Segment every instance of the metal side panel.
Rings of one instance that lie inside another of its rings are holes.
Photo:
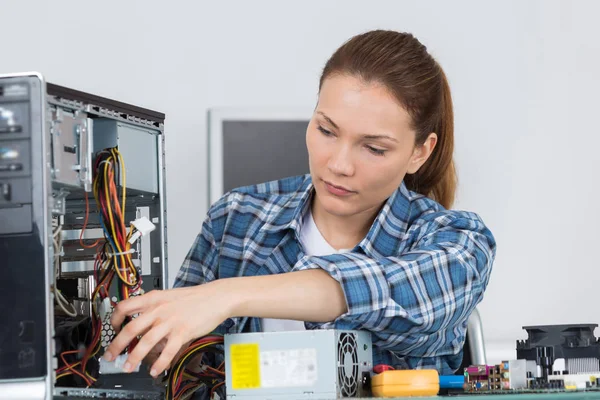
[[[167,211],[166,188],[166,171],[165,148],[165,141],[164,132],[158,136],[158,180],[160,211],[161,216],[158,221],[160,228],[160,258],[156,261],[159,261],[161,266],[162,282],[162,289],[168,289],[169,285],[168,260],[167,233]]]
[[[50,399],[52,390],[52,351],[53,311],[50,293],[51,261],[53,255],[51,247],[50,172],[48,168],[49,143],[46,134],[46,116],[45,83],[43,77],[35,72],[0,76],[0,107],[7,108],[11,104],[20,104],[21,116],[13,116],[12,124],[23,128],[11,130],[7,136],[0,133],[0,147],[7,147],[16,140],[26,144],[28,156],[14,161],[28,164],[19,171],[11,169],[0,171],[0,182],[6,189],[0,203],[0,209],[22,212],[5,212],[2,218],[10,220],[18,217],[27,219],[10,225],[19,228],[12,232],[5,230],[0,234],[0,264],[3,274],[0,284],[0,382],[0,399]],[[21,180],[18,186],[13,179],[18,176]],[[16,189],[25,193],[13,193]],[[24,212],[28,207],[31,211]]]

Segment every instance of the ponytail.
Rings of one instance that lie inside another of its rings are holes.
[[[441,107],[442,111],[436,127],[432,131],[437,134],[438,140],[434,149],[428,160],[415,174],[405,176],[405,183],[408,189],[422,194],[435,200],[447,209],[451,208],[454,202],[457,185],[457,178],[454,160],[453,161],[454,143],[454,125],[453,108],[450,88],[446,77],[443,71],[441,71],[441,81],[442,101]],[[428,133],[425,133],[423,136],[427,137]]]

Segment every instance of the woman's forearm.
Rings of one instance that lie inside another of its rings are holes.
[[[271,275],[231,278],[219,280],[212,282],[220,286],[220,290],[227,298],[230,317],[238,317],[243,316],[265,318],[291,319],[300,321],[325,322],[333,321],[347,311],[346,301],[341,285],[326,272],[320,269],[316,269]]]

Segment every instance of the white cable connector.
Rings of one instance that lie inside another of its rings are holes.
[[[111,302],[109,297],[106,297],[102,302],[99,307],[98,311],[101,319],[101,321],[105,322],[106,317],[111,311],[112,305],[111,307]]]
[[[99,359],[99,374],[114,374],[125,373],[123,370],[124,365],[126,362],[129,355],[127,354],[122,354],[118,356],[112,361],[110,363],[102,358]],[[130,372],[139,372],[140,364],[142,363],[138,363],[134,370]]]
[[[106,253],[109,257],[113,257],[123,255],[132,254],[136,252],[136,250],[132,248],[132,249],[127,250],[127,251],[115,253]]]
[[[133,244],[140,236],[144,236],[153,231],[156,227],[148,218],[144,216],[132,222],[132,224],[136,229],[136,231],[129,240],[129,244]]]

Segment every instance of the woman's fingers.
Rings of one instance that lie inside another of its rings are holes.
[[[174,358],[178,353],[182,346],[182,342],[175,336],[173,336],[168,339],[167,344],[158,359],[154,364],[151,369],[150,373],[154,378],[160,374],[169,367]]]
[[[193,341],[194,340],[189,340],[189,341],[182,345],[179,349],[172,361],[171,364],[171,366],[173,362],[178,360]]]
[[[155,297],[148,294],[143,296],[138,296],[121,301],[114,309],[111,318],[111,323],[114,329],[118,332],[120,328],[126,317],[131,316],[142,311],[151,305],[152,301],[151,297]]]
[[[148,328],[154,324],[154,316],[150,313],[143,314],[134,319],[125,326],[120,333],[118,333],[109,346],[103,356],[105,360],[110,362],[126,348],[133,339],[145,332]]]
[[[163,339],[169,334],[170,328],[167,324],[163,323],[155,326],[146,333],[128,356],[127,362],[131,368],[127,370],[127,363],[124,369],[126,372],[130,372],[134,366],[138,365],[151,350]],[[161,353],[163,355],[168,347],[168,340],[167,344]]]
[[[155,345],[153,349],[149,351],[146,357],[144,358],[143,363],[147,365],[149,367],[153,365],[160,355],[166,345],[167,341],[166,338],[163,338]]]
[[[138,317],[127,323],[120,333],[118,333],[107,349],[103,357],[106,361],[113,361],[136,337],[143,336],[128,356],[126,370],[130,371],[143,360],[147,363],[152,363],[151,371],[155,377],[163,372],[188,346],[181,346],[186,342],[191,342],[190,338],[199,337],[205,334],[218,325],[222,320],[221,316],[208,314],[208,318],[196,314],[197,310],[198,298],[204,298],[199,287],[156,291],[152,291],[146,294],[122,301],[115,309],[110,322],[117,328],[125,321],[126,317],[139,313]]]
[[[111,324],[116,331],[120,330],[121,325],[126,317],[154,308],[159,304],[180,299],[183,297],[193,293],[192,288],[178,288],[180,289],[162,290],[153,290],[141,296],[137,296],[121,301],[115,308],[111,317]]]

